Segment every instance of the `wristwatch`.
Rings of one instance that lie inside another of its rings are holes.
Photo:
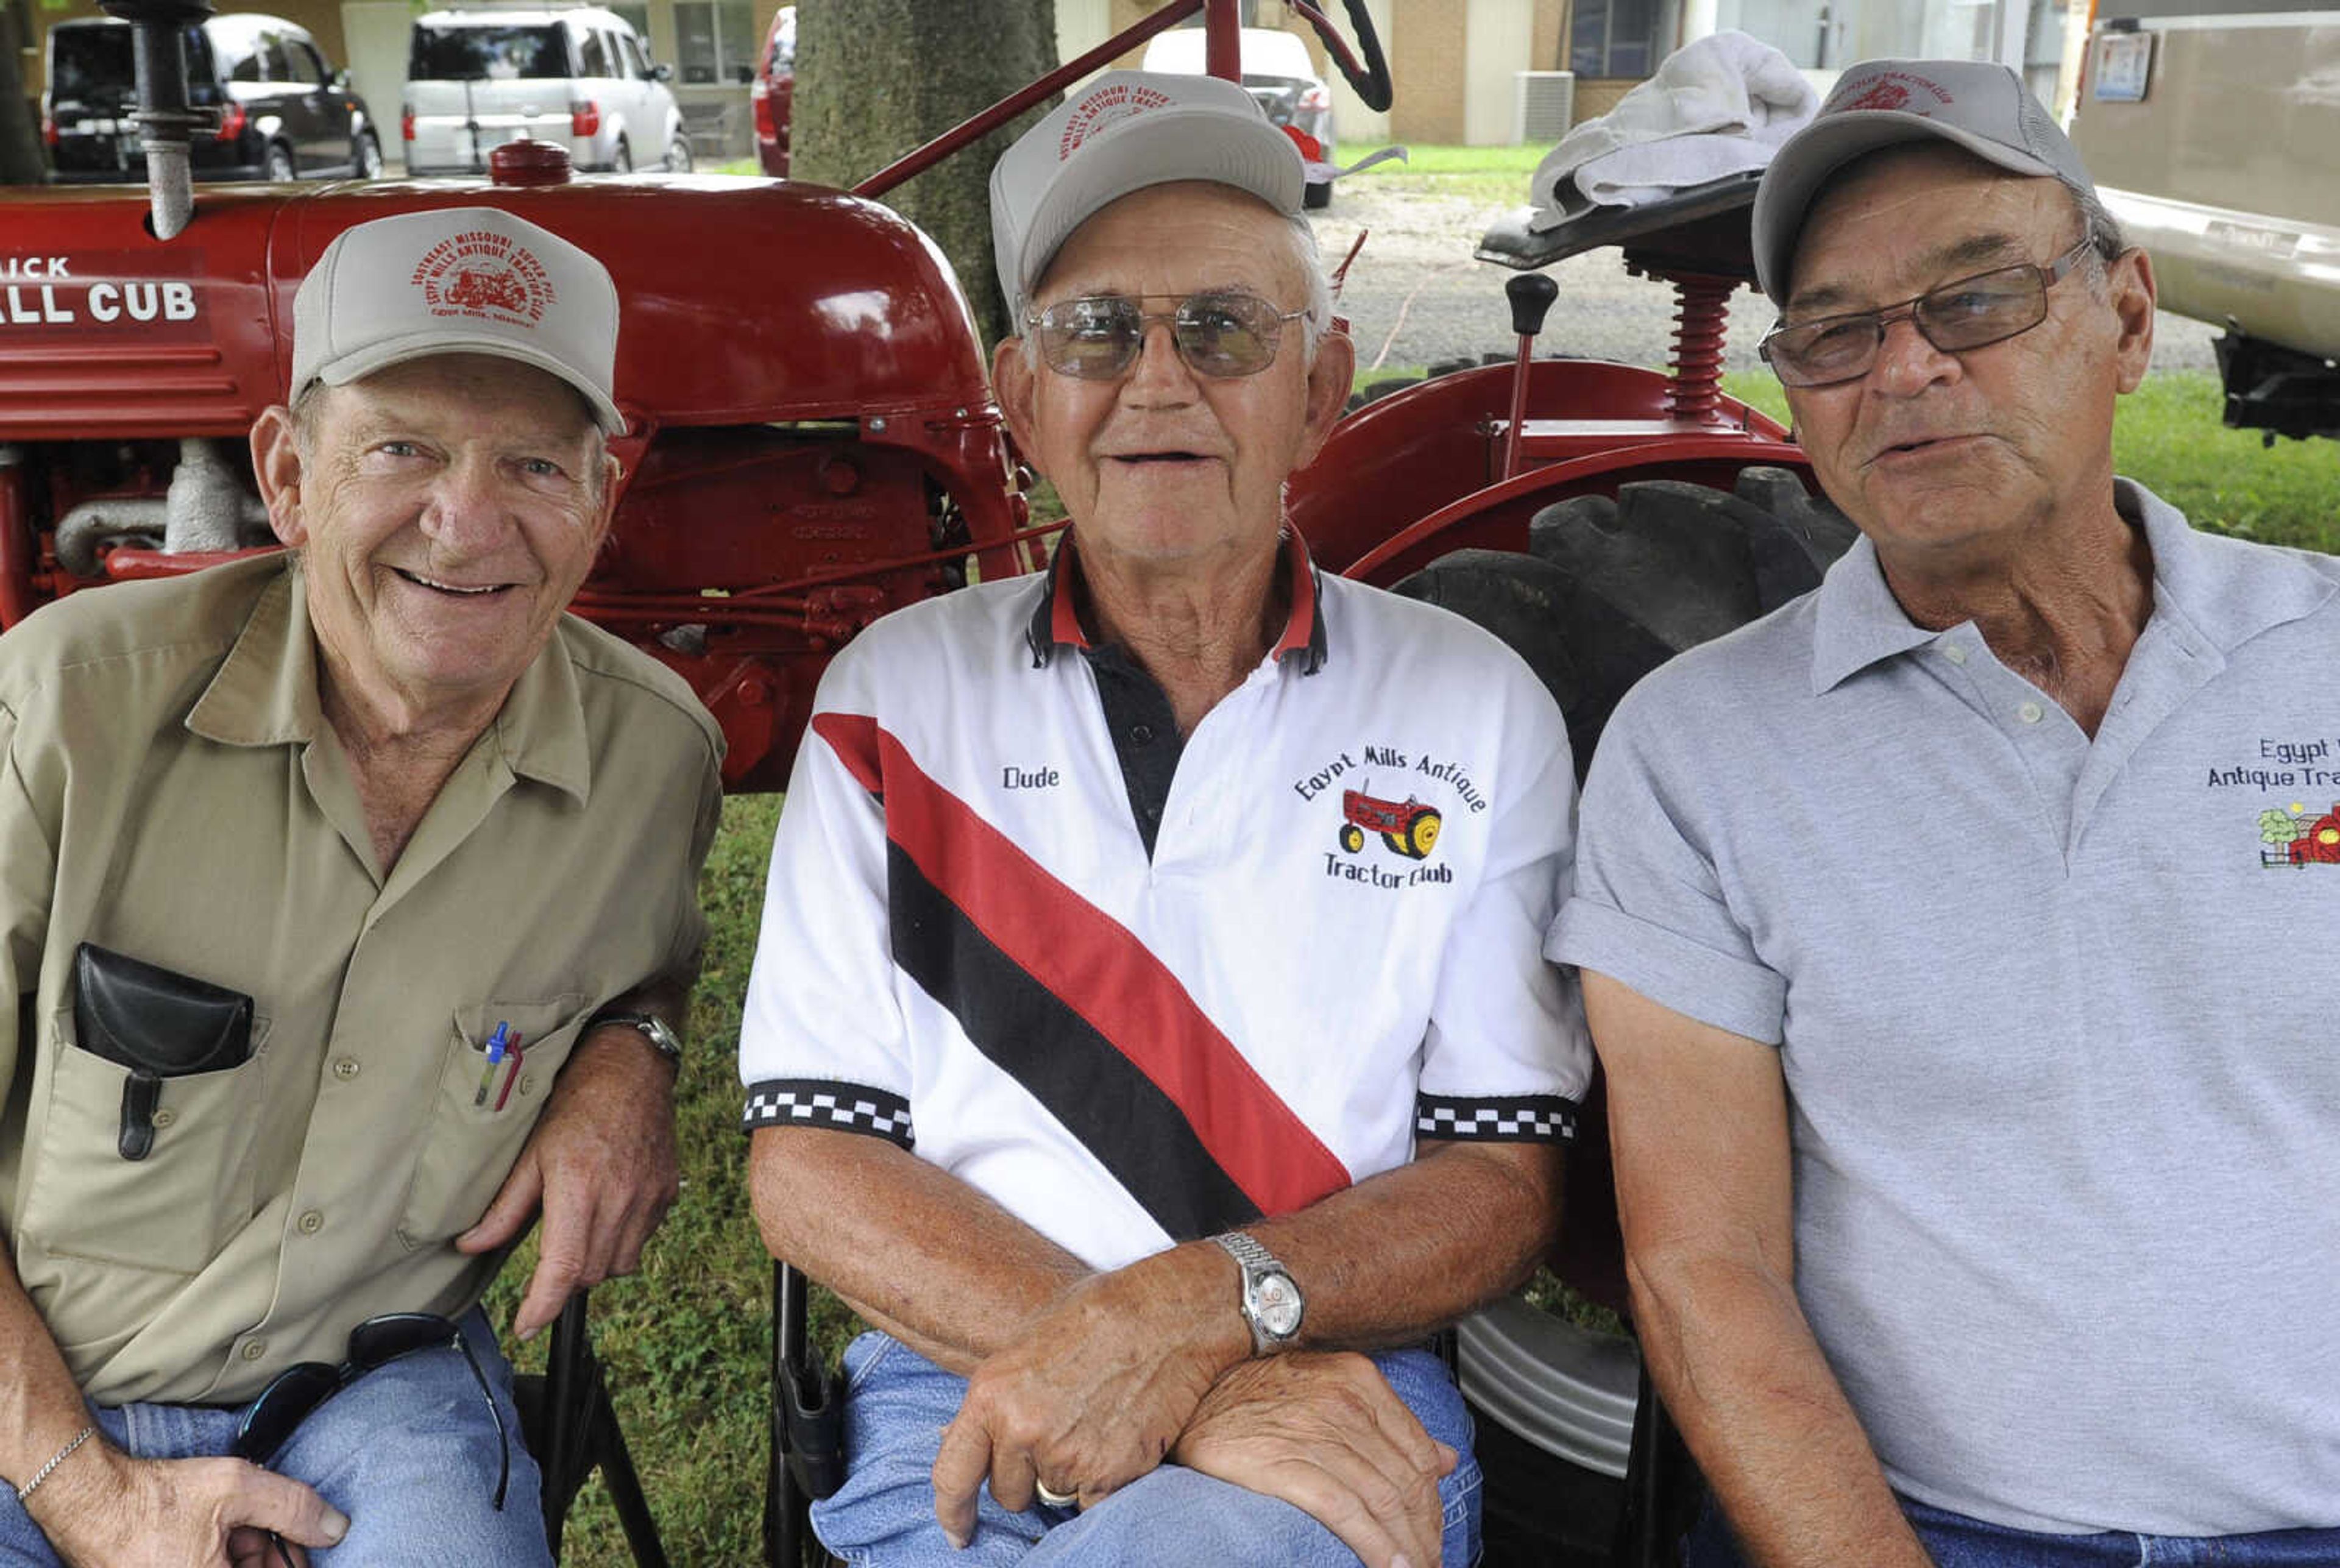
[[[1262,1244],[1246,1233],[1234,1231],[1215,1236],[1210,1239],[1231,1255],[1242,1270],[1241,1310],[1252,1332],[1255,1354],[1267,1355],[1292,1344],[1304,1317],[1304,1298],[1298,1285],[1283,1264]]]
[[[683,1051],[682,1042],[673,1029],[662,1019],[652,1015],[636,1013],[613,1012],[598,1015],[590,1020],[587,1032],[607,1026],[620,1026],[635,1029],[669,1062],[679,1067]]]

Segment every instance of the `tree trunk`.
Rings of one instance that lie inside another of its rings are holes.
[[[46,173],[36,124],[25,91],[20,62],[23,39],[18,36],[17,10],[5,0],[0,0],[0,184],[41,184]]]
[[[1055,0],[981,0],[980,5],[937,4],[935,0],[808,0],[800,6],[792,127],[792,176],[846,188],[1056,67]],[[1010,332],[993,263],[987,183],[993,163],[1016,135],[1049,107],[1046,104],[886,194],[882,200],[928,233],[948,257],[967,294],[986,347]]]

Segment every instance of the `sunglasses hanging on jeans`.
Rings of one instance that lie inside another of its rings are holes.
[[[510,1474],[510,1437],[502,1414],[475,1354],[455,1322],[435,1314],[397,1313],[374,1316],[357,1325],[350,1333],[346,1359],[337,1367],[318,1361],[295,1364],[276,1375],[246,1410],[229,1454],[265,1467],[311,1414],[358,1378],[403,1356],[437,1349],[454,1349],[462,1355],[491,1412],[501,1450],[501,1468],[491,1504],[500,1513],[504,1507]],[[289,1568],[292,1558],[283,1541],[272,1532],[270,1539]]]

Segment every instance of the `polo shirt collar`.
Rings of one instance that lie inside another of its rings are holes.
[[[285,569],[263,590],[235,642],[184,721],[190,732],[223,744],[255,747],[312,742],[322,728],[314,632],[307,610],[304,576],[297,558],[287,553]],[[590,752],[580,689],[565,643],[558,629],[515,683],[491,726],[499,749],[514,774],[539,780],[584,801],[590,777]]]
[[[1303,675],[1313,675],[1322,668],[1327,656],[1326,636],[1315,570],[1304,541],[1297,530],[1286,527],[1282,532],[1292,600],[1284,629],[1268,656],[1273,660],[1294,659]],[[1025,631],[1036,669],[1046,668],[1058,647],[1069,647],[1086,653],[1095,651],[1077,614],[1076,587],[1078,567],[1076,560],[1068,574],[1066,565],[1076,554],[1075,534],[1067,532],[1053,557]]]
[[[2340,585],[2288,553],[2202,534],[2176,509],[2131,480],[2115,480],[2115,504],[2123,517],[2143,529],[2154,567],[2154,617],[2167,617],[2224,653],[2271,627],[2313,613]],[[1939,634],[1912,623],[1889,587],[1870,541],[1863,535],[1827,573],[1816,600],[1812,675],[1814,695],[1825,692],[1868,666],[1932,642]]]

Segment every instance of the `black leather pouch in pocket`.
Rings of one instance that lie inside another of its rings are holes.
[[[144,1159],[152,1149],[154,1135],[154,1116],[163,1079],[236,1067],[251,1057],[253,1004],[252,997],[84,942],[76,948],[74,1017],[78,1044],[95,1056],[130,1069],[124,1094],[118,1150],[124,1159]]]

